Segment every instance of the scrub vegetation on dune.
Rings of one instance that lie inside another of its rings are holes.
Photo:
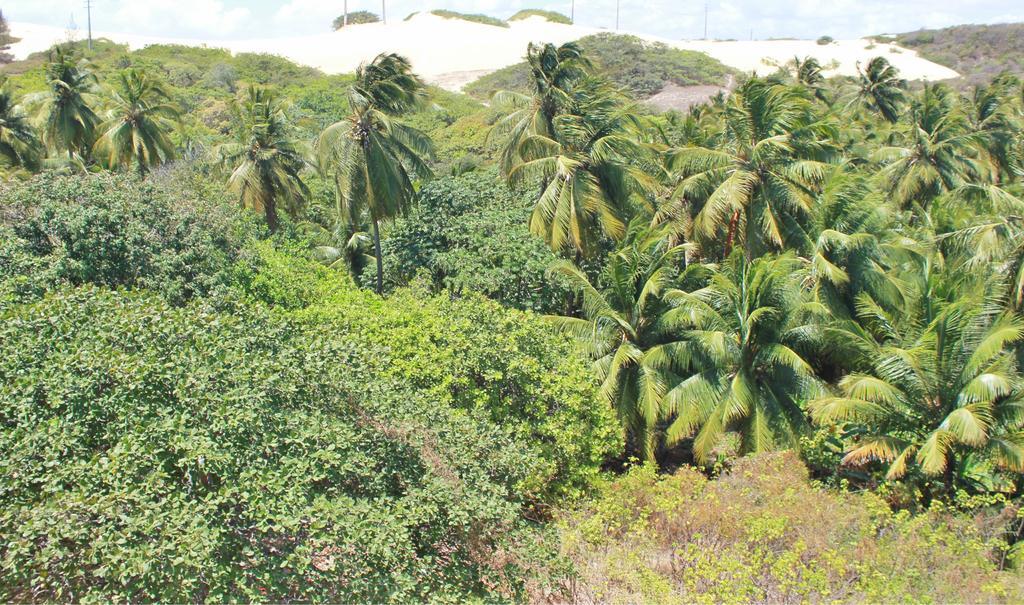
[[[4,68],[0,115],[0,601],[495,603],[932,602],[1015,603],[1024,599],[1024,247],[1024,84],[1004,73],[965,93],[941,83],[912,87],[883,55],[866,62],[855,77],[826,78],[816,59],[798,56],[767,77],[737,74],[717,63],[609,34],[576,43],[530,44],[515,78],[492,82],[487,101],[426,86],[406,56],[384,52],[350,74],[330,76],[273,55],[159,45],[136,51],[105,41],[66,44]],[[659,85],[726,80],[733,86],[683,112],[658,112],[640,101]]]

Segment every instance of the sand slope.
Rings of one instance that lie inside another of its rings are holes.
[[[245,40],[185,39],[164,38],[98,31],[93,35],[129,45],[133,49],[159,43],[217,47],[236,52],[262,52],[284,56],[298,63],[316,67],[328,73],[352,72],[359,63],[385,51],[398,52],[410,58],[416,70],[428,81],[454,91],[485,74],[520,61],[529,42],[563,43],[605,30],[551,23],[539,17],[514,22],[504,28],[439,17],[424,13],[402,22],[351,26],[341,31],[309,36]],[[763,41],[741,42],[673,41],[631,32],[624,32],[684,49],[704,52],[728,65],[741,70],[767,73],[795,56],[814,56],[834,74],[854,75],[858,62],[865,63],[873,56],[884,55],[909,79],[937,80],[956,77],[956,72],[921,58],[908,48],[891,51],[891,45],[878,45],[873,49],[867,40],[848,40],[821,47],[813,41]],[[59,28],[23,23],[11,23],[12,34],[23,39],[10,50],[19,59],[68,39],[68,31]],[[75,34],[80,40],[84,34],[80,31]]]

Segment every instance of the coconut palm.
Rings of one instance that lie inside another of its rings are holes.
[[[811,258],[811,273],[814,299],[826,306],[834,317],[848,319],[855,317],[856,300],[863,293],[867,293],[885,308],[891,310],[897,310],[904,302],[900,283],[892,274],[889,260],[885,253],[886,243],[880,235],[885,232],[891,220],[883,196],[874,190],[867,176],[850,172],[844,167],[836,167],[824,183],[813,228],[817,235]]]
[[[96,78],[59,47],[50,53],[45,69],[48,91],[35,96],[32,101],[42,101],[42,113],[44,117],[43,139],[50,148],[64,150],[70,159],[76,154],[85,159],[94,142],[99,119],[87,102],[96,85]]]
[[[705,147],[684,147],[671,153],[668,167],[675,172],[678,183],[671,202],[660,208],[656,220],[663,222],[690,221],[688,238],[701,244],[704,256],[714,256],[720,249],[722,258],[729,256],[736,240],[741,241],[749,258],[768,250],[788,248],[810,249],[811,238],[807,230],[815,201],[814,193],[827,172],[825,160],[830,158],[830,144],[814,119],[809,101],[799,89],[756,79],[748,81],[729,98],[724,115],[724,130]]]
[[[1013,347],[1024,335],[1024,324],[1015,314],[1000,312],[998,303],[987,296],[988,288],[977,279],[966,278],[958,269],[940,271],[930,259],[920,270],[916,297],[898,316],[885,312],[865,294],[858,300],[858,324],[852,324],[843,336],[859,353],[852,372],[839,382],[837,394],[816,399],[810,405],[814,419],[820,423],[841,425],[850,443],[843,464],[858,466],[879,462],[885,465],[887,480],[944,476],[947,491],[969,483],[996,468],[1018,473],[1024,471],[1024,393],[1020,389]]]
[[[706,464],[729,431],[739,433],[742,452],[759,452],[795,444],[806,425],[802,402],[822,394],[822,388],[809,361],[808,352],[820,341],[819,325],[828,312],[819,304],[808,302],[800,283],[804,264],[792,255],[760,257],[749,263],[738,251],[729,257],[712,276],[705,287],[689,292],[678,290],[667,293],[664,298],[675,307],[661,321],[678,329],[678,342],[663,345],[650,353],[650,366],[670,365],[678,374],[687,377],[664,394],[663,415],[670,423],[666,436],[669,445],[693,437],[693,452],[697,461]]]
[[[654,185],[642,168],[644,149],[637,141],[636,118],[607,85],[594,79],[579,83],[571,96],[571,108],[554,119],[552,137],[535,134],[525,137],[520,148],[521,162],[509,173],[513,185],[530,185],[540,182],[541,191],[535,203],[530,222],[531,231],[540,236],[556,251],[571,251],[586,255],[592,254],[603,235],[619,241],[624,235],[634,207],[644,203],[644,194]]]
[[[528,46],[526,60],[531,73],[530,83],[531,91],[528,95],[507,91],[497,91],[491,102],[508,113],[496,123],[489,134],[507,137],[503,145],[500,162],[503,173],[507,175],[521,162],[521,147],[527,136],[534,135],[553,138],[554,118],[567,109],[571,102],[572,91],[576,83],[585,78],[590,64],[577,44],[570,42],[557,47],[552,44],[536,45],[531,42]]]
[[[997,183],[1024,173],[1024,162],[1019,144],[1020,133],[1023,125],[1016,111],[1015,102],[1016,89],[1019,84],[1015,77],[1005,74],[995,78],[989,86],[976,86],[969,101],[971,128],[983,135],[981,146],[993,171],[994,179]]]
[[[38,166],[42,151],[40,143],[28,119],[21,111],[7,87],[0,84],[0,155],[6,162],[8,166],[33,170]]]
[[[914,206],[920,215],[926,213],[932,201],[940,195],[984,178],[985,167],[978,160],[978,147],[983,141],[983,136],[972,129],[953,92],[943,84],[926,85],[920,97],[914,101],[910,115],[911,129],[901,146],[881,147],[875,158],[888,162],[883,174],[888,181],[892,198],[902,207]]]
[[[660,320],[669,307],[663,299],[676,274],[682,247],[669,248],[662,234],[647,232],[638,221],[632,225],[626,245],[610,257],[596,286],[574,263],[562,261],[552,266],[551,273],[560,277],[581,297],[584,318],[547,316],[556,329],[577,339],[583,350],[594,362],[595,371],[601,383],[601,394],[615,409],[626,432],[630,448],[653,460],[656,444],[656,425],[660,416],[663,396],[678,379],[671,372],[670,364],[655,362],[647,356],[659,345],[672,342],[676,337],[671,327]]]
[[[134,69],[128,69],[119,74],[112,96],[113,107],[108,113],[106,122],[101,127],[102,134],[95,147],[109,166],[134,167],[142,177],[149,168],[172,159],[174,152],[174,147],[168,136],[172,120],[179,116],[178,110],[161,84],[148,76],[145,72]]]
[[[380,54],[369,64],[361,65],[357,71],[355,83],[349,89],[350,116],[326,128],[316,142],[320,166],[333,174],[337,187],[339,220],[355,220],[365,212],[369,215],[377,263],[376,292],[381,293],[383,289],[383,269],[379,224],[403,214],[410,208],[414,195],[413,176],[428,177],[432,173],[424,158],[432,154],[432,144],[425,134],[401,122],[395,117],[415,107],[424,97],[424,84],[412,71],[408,60],[396,54]]]
[[[877,113],[893,124],[899,120],[901,109],[905,101],[904,90],[907,84],[899,75],[899,71],[894,67],[883,57],[875,57],[869,61],[866,69],[862,69],[858,63],[858,76],[857,85],[847,106],[857,106]]]
[[[229,189],[238,195],[241,204],[265,215],[270,232],[275,232],[279,225],[279,212],[282,208],[294,217],[309,191],[299,175],[306,164],[292,137],[285,105],[265,89],[249,87],[244,100],[233,105],[236,123],[236,142],[222,145],[216,149],[222,163],[233,169],[228,181]]]
[[[829,101],[825,86],[825,78],[822,67],[816,58],[808,56],[801,60],[798,56],[793,58],[792,65],[793,78],[797,84],[804,86],[814,93],[814,97],[825,102]]]

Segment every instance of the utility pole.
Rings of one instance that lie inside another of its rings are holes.
[[[571,23],[574,24],[575,22],[574,18],[574,14],[575,0],[572,0],[571,4],[570,19]]]
[[[616,0],[616,19],[615,23],[616,23],[615,27],[616,31],[619,30],[620,14],[620,0]]]
[[[385,25],[387,23],[386,10],[386,0],[382,0],[382,21]]]
[[[704,39],[707,40],[708,38],[708,4],[706,1],[705,5],[704,34]]]
[[[344,0],[343,11],[343,27],[347,26],[348,24],[348,12],[347,8],[348,4],[348,0]]]
[[[88,39],[88,49],[91,50],[93,49],[92,33],[91,24],[91,9],[93,5],[93,0],[85,0],[85,7],[87,10],[87,17]]]

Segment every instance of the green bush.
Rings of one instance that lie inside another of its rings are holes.
[[[0,193],[0,205],[8,209],[10,230],[20,241],[20,255],[30,254],[45,269],[34,277],[43,289],[59,283],[141,287],[159,292],[175,305],[211,292],[231,281],[231,267],[243,247],[257,234],[256,220],[219,200],[194,199],[184,186],[186,175],[179,172],[161,182],[161,178],[143,183],[132,177],[105,173],[84,177],[43,174],[23,184],[10,186]],[[16,276],[0,274],[0,278]]]
[[[589,365],[574,354],[573,345],[552,333],[546,323],[536,315],[507,309],[478,295],[468,294],[462,299],[432,295],[419,287],[397,290],[384,300],[369,291],[354,289],[343,275],[319,265],[313,260],[258,246],[259,258],[243,261],[236,282],[248,301],[287,308],[310,329],[352,343],[367,343],[377,346],[370,369],[375,374],[426,394],[431,400],[490,419],[533,448],[542,460],[516,488],[523,498],[545,509],[563,497],[575,497],[590,489],[604,460],[622,450],[622,436],[613,412],[598,396]]]
[[[830,36],[822,36],[817,39],[817,44],[823,46],[829,45],[833,43],[834,39]]]
[[[634,36],[609,33],[602,33],[581,38],[579,42],[586,55],[594,64],[596,74],[601,75],[638,98],[646,98],[660,91],[669,82],[682,86],[710,84],[722,85],[728,74],[735,73],[732,69],[703,53],[676,49],[661,43],[650,43]],[[530,80],[529,70],[525,62],[504,68],[481,78],[465,87],[465,92],[479,98],[489,98],[497,89],[529,92]]]
[[[357,338],[239,305],[226,315],[194,306],[173,308],[157,297],[87,288],[56,292],[39,303],[13,307],[0,316],[0,601],[148,602],[253,601],[380,602],[502,600],[513,598],[527,573],[519,568],[518,545],[535,542],[520,515],[524,500],[519,489],[546,466],[536,447],[472,408],[456,411],[430,392],[384,377],[374,365],[387,341]]]
[[[368,11],[362,10],[358,11],[349,12],[347,16],[347,21],[348,25],[355,25],[381,22],[379,16]],[[336,31],[341,29],[345,26],[346,16],[343,14],[335,18],[332,24],[333,29]]]
[[[938,505],[920,515],[892,511],[876,494],[848,494],[827,491],[808,482],[807,470],[792,453],[774,453],[738,460],[730,471],[713,481],[688,466],[669,476],[659,476],[653,466],[638,467],[606,486],[601,497],[560,518],[560,544],[580,575],[562,587],[566,602],[716,603],[721,602],[952,602],[963,603],[1018,602],[1024,591],[1024,578],[1009,572],[998,572],[994,559],[1006,544],[988,535],[968,518],[954,514]]]
[[[393,287],[405,285],[421,272],[427,272],[435,289],[444,289],[454,294],[478,292],[515,308],[545,312],[562,311],[569,292],[547,278],[546,271],[557,258],[542,240],[529,232],[528,225],[532,202],[529,196],[510,191],[494,170],[470,171],[460,176],[439,178],[425,185],[420,192],[417,207],[410,215],[397,221],[388,231],[383,244],[388,282]]]
[[[438,9],[430,11],[431,14],[447,19],[454,19],[499,27],[508,28],[508,23],[500,19],[481,14],[467,14],[449,10]]]
[[[563,14],[553,11],[534,9],[525,9],[519,11],[509,18],[508,21],[524,20],[533,17],[541,17],[550,22],[569,25],[573,23],[570,18]]]

